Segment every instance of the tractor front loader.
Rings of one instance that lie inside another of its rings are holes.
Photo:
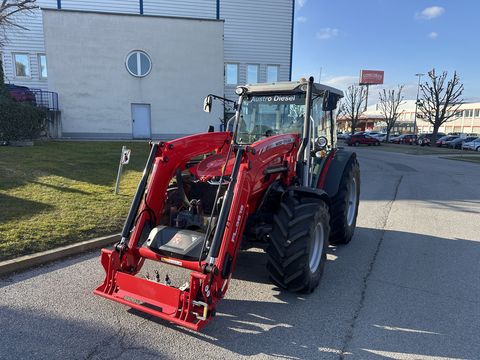
[[[208,132],[166,142],[152,143],[149,157],[123,229],[121,240],[111,249],[102,249],[101,261],[106,273],[105,280],[94,292],[99,295],[188,328],[199,330],[215,316],[217,304],[227,291],[240,247],[262,243],[267,250],[267,270],[273,283],[285,290],[311,293],[318,285],[325,265],[327,244],[346,244],[351,240],[355,227],[359,201],[360,177],[356,154],[337,148],[335,122],[332,113],[343,92],[314,82],[311,77],[309,81],[248,85],[237,88],[238,99],[235,116],[228,123],[225,132]],[[139,272],[146,259],[190,270],[189,281],[181,286],[174,286],[169,282],[140,277]],[[210,111],[214,96],[209,95],[204,102],[205,111]]]

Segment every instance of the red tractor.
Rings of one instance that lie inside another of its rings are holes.
[[[217,304],[227,291],[240,247],[259,242],[265,245],[268,260],[267,269],[273,284],[288,291],[310,293],[318,286],[326,261],[326,252],[329,244],[347,244],[352,238],[356,224],[360,189],[360,173],[356,155],[336,146],[336,131],[333,113],[343,93],[333,88],[315,83],[312,78],[306,81],[238,86],[239,101],[235,103],[236,114],[228,122],[225,132],[208,132],[166,142],[152,143],[149,157],[123,229],[121,240],[111,249],[103,249],[101,259],[106,275],[104,282],[95,290],[96,294],[169,321],[196,330],[202,329],[215,315]],[[183,286],[173,286],[167,277],[164,281],[142,277],[138,274],[146,259],[190,270],[189,280]],[[204,109],[210,113],[213,98],[224,99],[210,94],[205,100]]]

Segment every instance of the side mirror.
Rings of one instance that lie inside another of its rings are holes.
[[[323,105],[323,111],[332,111],[336,109],[337,108],[337,104],[338,98],[336,95],[331,93],[327,90],[324,94],[323,98],[323,102],[322,107]]]
[[[210,113],[211,112],[212,104],[212,97],[213,96],[209,95],[204,99],[204,103],[203,106],[204,112]]]

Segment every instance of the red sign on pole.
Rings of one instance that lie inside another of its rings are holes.
[[[384,80],[384,71],[376,70],[361,70],[360,75],[360,79],[359,84],[362,85],[374,85],[383,84]]]

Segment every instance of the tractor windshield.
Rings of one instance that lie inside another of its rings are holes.
[[[305,93],[298,93],[296,94],[285,94],[251,95],[244,99],[240,113],[240,119],[237,137],[237,143],[242,144],[251,144],[263,138],[279,134],[294,133],[301,134],[303,129],[305,109]],[[312,110],[311,114],[314,128],[312,134],[322,135],[326,131],[322,111],[322,96],[316,96],[312,102]]]
[[[242,104],[239,127],[237,138],[237,143],[250,144],[262,138],[278,134],[289,133],[301,133],[303,125],[303,120],[305,109],[305,93],[283,95],[279,94],[271,95],[255,95],[247,97]]]

